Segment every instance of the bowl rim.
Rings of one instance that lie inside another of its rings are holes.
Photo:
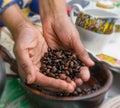
[[[100,87],[102,88],[93,93],[88,95],[82,96],[77,95],[79,96],[69,96],[71,97],[67,96],[61,97],[57,96],[53,96],[53,95],[46,94],[38,90],[26,85],[21,81],[20,82],[23,87],[28,91],[26,92],[29,92],[35,95],[39,96],[43,98],[54,100],[68,101],[75,100],[80,100],[84,101],[84,100],[93,98],[97,96],[101,96],[99,95],[106,93],[109,89],[111,86],[113,81],[113,77],[112,73],[109,68],[107,68],[104,64],[103,62],[103,66],[106,72],[107,72],[106,75],[109,76],[108,79],[103,87]]]

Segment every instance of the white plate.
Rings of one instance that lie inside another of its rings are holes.
[[[103,54],[98,54],[98,55],[96,55],[90,51],[91,51],[87,50],[88,51],[91,58],[96,61],[100,61],[103,62],[109,69],[115,72],[120,73],[120,64],[117,64],[117,62],[118,60],[112,57],[106,55],[103,55]],[[103,59],[101,59],[102,57],[101,58],[99,56],[102,56],[106,58],[106,60]],[[110,59],[111,61],[114,61],[114,64],[112,62],[110,62]],[[109,60],[107,61],[107,59]],[[116,62],[116,63],[115,63]]]

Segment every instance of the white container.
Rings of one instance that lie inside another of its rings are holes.
[[[77,4],[73,4],[73,5],[70,12],[70,16],[72,21],[76,26],[80,34],[80,37],[83,44],[85,48],[89,50],[93,53],[96,54],[100,54],[105,46],[112,38],[115,31],[115,26],[116,22],[120,17],[119,15],[113,12],[107,11],[106,10],[97,8],[98,9],[93,8],[89,8],[83,9],[81,5]]]
[[[96,54],[100,54],[107,43],[112,39],[113,35],[111,34],[107,35],[109,34],[101,34],[87,30],[78,26],[77,27],[77,28],[80,34],[80,38],[85,48],[89,50],[93,53]]]

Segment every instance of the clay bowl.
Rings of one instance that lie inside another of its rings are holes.
[[[46,91],[41,88],[40,87],[41,91],[31,87],[31,86],[26,85],[22,80],[21,83],[24,88],[25,88],[28,93],[28,94],[31,99],[33,103],[34,101],[37,106],[37,108],[98,108],[98,107],[103,101],[106,93],[110,88],[112,84],[113,78],[111,71],[103,64],[105,63],[100,62],[96,62],[94,67],[92,68],[94,68],[96,73],[97,73],[97,76],[95,76],[99,79],[103,78],[103,83],[104,83],[102,87],[98,90],[93,93],[87,95],[81,96],[63,96],[65,97],[56,96],[55,93],[48,91]],[[88,83],[89,85],[89,82]]]

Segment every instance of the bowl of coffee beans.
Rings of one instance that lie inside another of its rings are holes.
[[[104,63],[99,61],[93,60],[95,63],[96,64],[92,67],[89,67],[90,74],[90,78],[87,82],[83,82],[83,84],[81,85],[76,86],[76,87],[73,93],[59,92],[55,92],[43,89],[43,88],[37,85],[32,84],[30,85],[27,84],[26,81],[21,80],[21,83],[23,86],[27,91],[31,98],[32,102],[35,102],[37,106],[37,108],[98,108],[98,107],[102,102],[104,99],[106,92],[108,91],[112,84],[113,77],[111,71],[106,67]],[[78,58],[76,54],[71,52],[72,51],[64,50],[60,50],[62,49],[57,50],[49,48],[48,47],[48,52],[45,53],[40,62],[41,62],[40,72],[49,77],[50,77],[67,81],[67,82],[71,81],[75,81],[76,78],[80,78],[81,76],[80,70],[82,66],[86,66],[85,65],[82,61],[81,62]]]

